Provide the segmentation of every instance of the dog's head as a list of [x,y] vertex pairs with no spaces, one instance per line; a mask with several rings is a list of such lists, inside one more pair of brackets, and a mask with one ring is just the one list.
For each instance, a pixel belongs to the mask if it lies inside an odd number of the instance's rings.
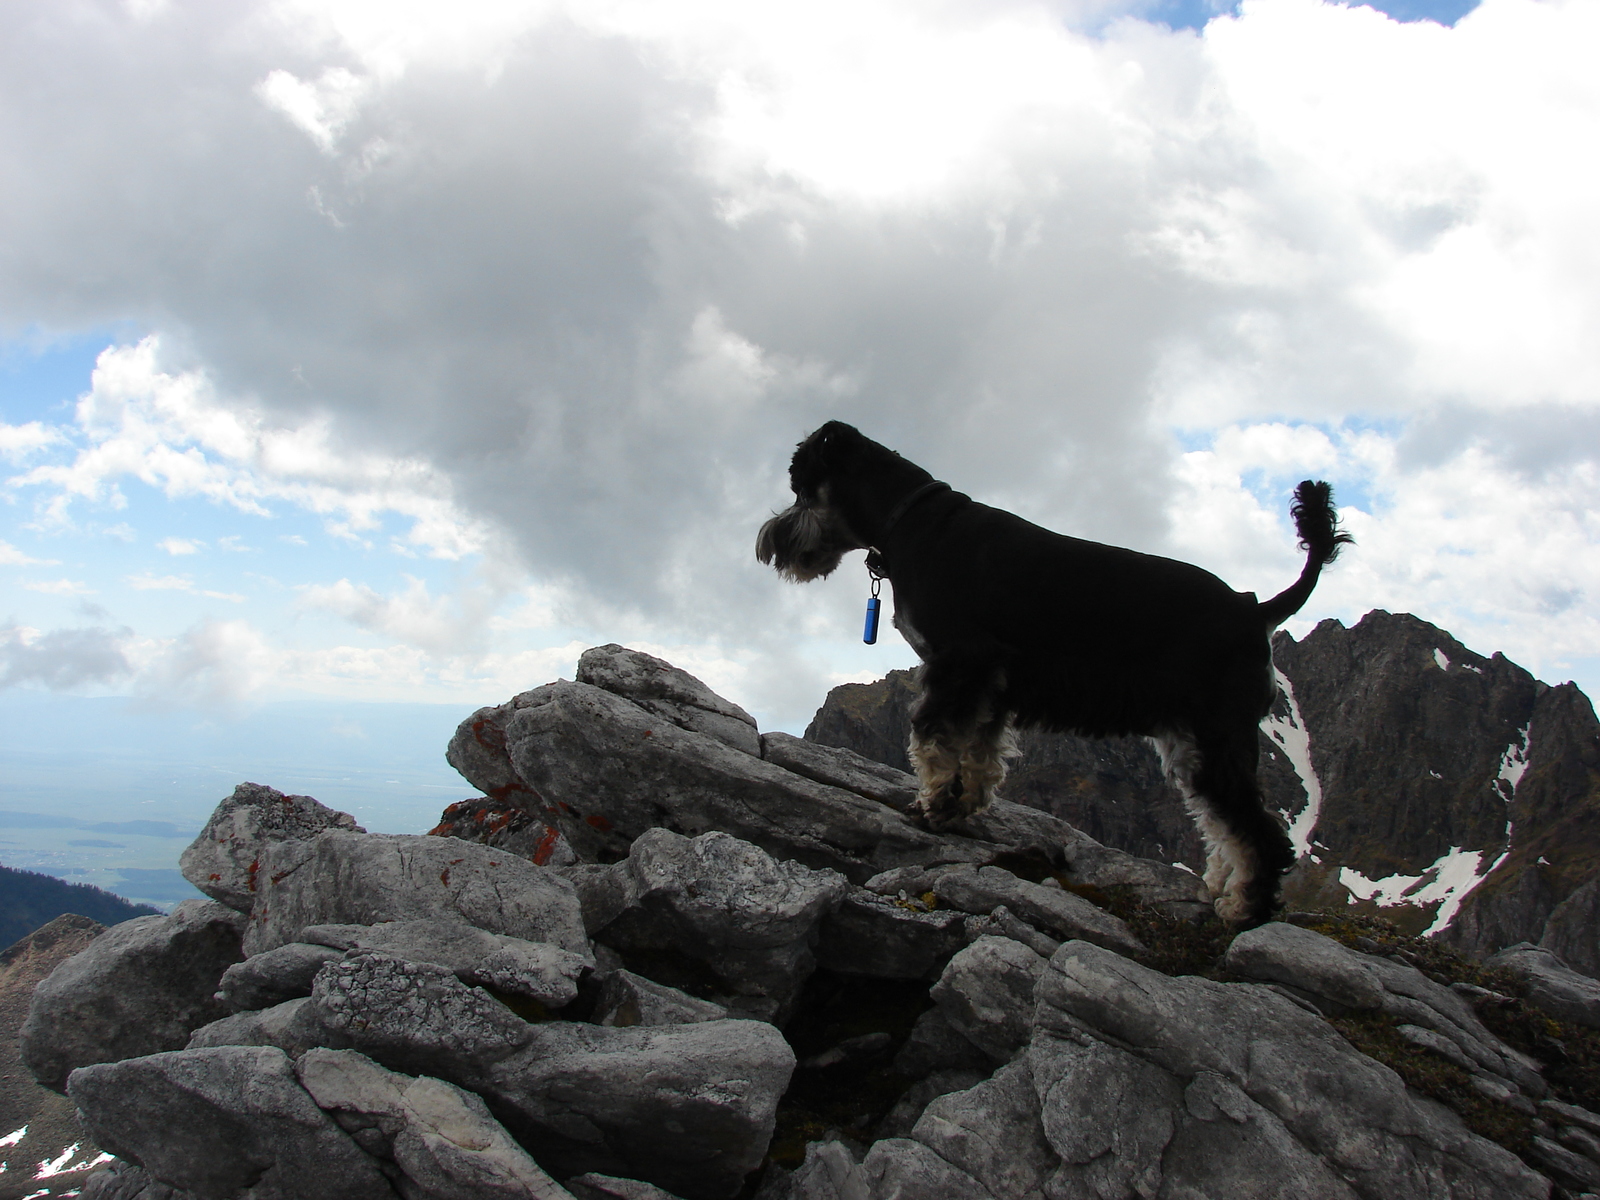
[[874,445],[855,428],[842,422],[830,421],[800,443],[790,464],[790,482],[796,498],[793,505],[762,524],[755,551],[760,562],[772,565],[791,582],[805,582],[831,574],[850,550],[866,548],[868,544],[852,531],[838,505],[839,484],[849,481],[864,451]]

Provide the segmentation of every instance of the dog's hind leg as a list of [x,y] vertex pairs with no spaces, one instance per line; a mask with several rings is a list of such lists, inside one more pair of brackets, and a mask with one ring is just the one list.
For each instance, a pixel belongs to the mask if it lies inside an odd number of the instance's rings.
[[913,710],[909,754],[920,782],[916,812],[931,828],[940,828],[989,806],[1006,774],[1006,760],[1017,753],[1002,700],[1005,683],[1005,671],[992,648],[972,646],[936,655],[922,668],[923,694]]
[[1264,808],[1257,778],[1258,750],[1254,726],[1247,736],[1206,733],[1195,736],[1171,732],[1154,738],[1167,777],[1179,790],[1208,848],[1204,881],[1214,897],[1217,915],[1230,924],[1253,926],[1269,920],[1277,904],[1280,879],[1293,864],[1294,854],[1285,830]]

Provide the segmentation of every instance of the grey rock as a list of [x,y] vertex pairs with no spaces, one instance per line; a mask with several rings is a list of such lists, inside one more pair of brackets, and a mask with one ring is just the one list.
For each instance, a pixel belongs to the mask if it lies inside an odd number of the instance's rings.
[[975,941],[982,936],[1003,936],[1019,942],[1043,957],[1048,958],[1059,948],[1061,942],[1040,932],[1032,926],[1014,917],[1005,905],[1001,905],[985,916],[969,915],[964,919],[968,940]]
[[200,1200],[191,1193],[170,1187],[156,1180],[141,1167],[120,1160],[116,1160],[86,1177],[79,1195],[79,1200]]
[[758,758],[763,754],[755,720],[739,706],[719,696],[694,676],[655,657],[614,644],[589,649],[581,656],[575,678],[580,683],[592,685],[628,699],[654,716],[670,721],[677,727],[713,738],[737,750]]
[[266,1009],[243,1011],[201,1027],[194,1031],[185,1048],[198,1049],[225,1046],[270,1046],[280,1048],[292,1059],[331,1040],[338,1040],[336,1035],[326,1028],[309,997],[300,997]]
[[1568,1148],[1582,1154],[1600,1167],[1600,1138],[1586,1129],[1572,1126],[1563,1126],[1557,1132],[1556,1139]]
[[493,1065],[478,1088],[510,1130],[546,1167],[564,1178],[592,1171],[647,1181],[689,1200],[725,1200],[739,1192],[745,1177],[760,1165],[773,1131],[777,1104],[794,1069],[794,1054],[775,1029],[762,1022],[730,1020],[657,1027],[609,1028],[556,1022],[531,1027],[534,1037],[519,1055]]
[[907,1040],[896,1055],[893,1068],[904,1077],[921,1079],[942,1071],[979,1070],[985,1078],[990,1073],[994,1065],[987,1054],[976,1046],[953,1026],[941,1008],[935,1006],[918,1017]]
[[510,854],[451,838],[366,834],[331,829],[305,841],[272,843],[264,850],[256,900],[243,946],[252,955],[301,938],[304,927],[337,923],[370,924],[417,919],[447,919],[532,942],[544,942],[586,957],[589,953],[575,888],[557,873]]
[[369,1144],[400,1171],[400,1194],[442,1200],[572,1200],[572,1194],[553,1180],[495,1121],[480,1098],[443,1080],[392,1073],[358,1052],[314,1049],[299,1058],[294,1067],[297,1078],[319,1107],[330,1113],[343,1129]]
[[658,717],[625,698],[580,682],[561,682],[537,689],[506,723],[507,749],[516,771],[556,809],[556,821],[584,861],[623,857],[634,837],[659,826],[691,837],[717,829],[762,847],[774,856],[817,868],[834,868],[859,882],[891,867],[916,863],[987,860],[999,847],[959,837],[941,837],[916,827],[906,817],[852,792],[818,783]]
[[989,1076],[986,1069],[964,1068],[937,1071],[920,1080],[907,1089],[880,1121],[873,1131],[874,1140],[895,1137],[909,1137],[922,1114],[933,1100],[950,1092],[964,1091],[982,1082]]
[[1600,1115],[1585,1108],[1546,1098],[1539,1106],[1540,1113],[1548,1120],[1577,1126],[1600,1136]]
[[929,993],[953,1028],[997,1062],[1006,1062],[1028,1041],[1034,1009],[1034,988],[1044,971],[1047,960],[1016,941],[1000,937],[983,937],[953,957]]
[[1592,1028],[1600,1028],[1600,981],[1574,971],[1557,955],[1548,949],[1528,943],[1519,943],[1499,952],[1487,960],[1487,965],[1505,968],[1519,977],[1526,984],[1528,1001],[1558,1019]]
[[375,1162],[315,1104],[296,1079],[288,1058],[276,1048],[227,1047],[162,1053],[80,1068],[71,1077],[68,1094],[79,1106],[87,1130],[98,1145],[143,1167],[160,1182],[204,1196],[248,1197],[252,1200],[392,1200],[394,1192]]
[[231,909],[211,901],[182,901],[167,917],[140,917],[106,929],[87,949],[63,962],[37,986],[18,1041],[22,1060],[39,1084],[63,1092],[71,1070],[88,1065],[183,1048],[193,1030],[227,1014],[227,1009],[213,997],[224,971],[241,958],[240,937],[243,918]]
[[1060,1167],[1060,1161],[1043,1133],[1041,1104],[1026,1055],[967,1090],[949,1092],[931,1101],[916,1124],[911,1136],[982,1184],[997,1198],[1042,1197],[1042,1189]]
[[307,1017],[318,1021],[326,1032],[322,1045],[356,1049],[394,1070],[470,1083],[491,1065],[508,1058],[531,1042],[535,1028],[480,988],[468,988],[448,968],[428,963],[416,963],[370,951],[357,951],[351,957],[329,965],[316,978]]
[[567,1186],[576,1200],[679,1200],[674,1195],[652,1184],[639,1180],[628,1179],[592,1172],[567,1180]]
[[893,897],[921,898],[933,890],[937,879],[946,872],[971,866],[967,863],[942,863],[928,866],[917,865],[894,868],[871,877],[862,886],[877,894]]
[[1535,1135],[1531,1140],[1529,1157],[1551,1176],[1556,1182],[1569,1189],[1589,1191],[1600,1189],[1600,1166],[1585,1156],[1542,1136]]
[[264,851],[270,843],[308,839],[329,828],[363,832],[351,815],[328,808],[309,796],[287,795],[261,784],[243,783],[218,805],[202,831],[180,857],[180,868],[185,878],[206,895],[240,912],[249,913],[255,901]]
[[762,757],[767,761],[822,784],[845,789],[903,812],[916,798],[919,787],[915,776],[872,760],[851,750],[824,745],[782,732],[772,732],[761,736]]
[[860,1165],[859,1172],[873,1200],[998,1200],[994,1195],[973,1177],[947,1161],[917,1140],[890,1138],[876,1142]]
[[657,828],[638,837],[627,860],[611,868],[624,882],[624,906],[593,936],[622,953],[638,972],[675,986],[693,975],[697,993],[726,1005],[733,1013],[782,1021],[816,962],[811,947],[824,914],[841,899],[849,885],[836,871],[819,871],[775,859],[755,845],[718,832],[691,839]]
[[1539,940],[1540,946],[1555,953],[1570,968],[1592,978],[1600,978],[1600,937],[1595,936],[1600,927],[1600,879],[1593,879],[1571,893],[1552,910]]
[[532,812],[546,813],[548,807],[541,796],[522,779],[507,755],[505,726],[519,708],[526,707],[535,692],[531,691],[518,694],[504,704],[480,708],[460,724],[446,749],[446,761],[491,801],[520,807]]
[[310,995],[314,978],[326,963],[342,957],[342,952],[325,946],[301,942],[291,942],[230,966],[223,974],[215,997],[230,1009],[236,1011],[268,1008],[294,998]]
[[1173,1132],[1183,1086],[1166,1072],[1117,1047],[1098,1042],[1091,1037],[1061,1038],[1040,1030],[1033,1037],[1028,1056],[1035,1089],[1040,1100],[1042,1133],[1062,1163],[1051,1182],[1051,1194],[1124,1195],[1156,1195],[1162,1180],[1161,1161]]
[[1213,914],[1213,901],[1203,880],[1192,872],[1171,864],[1137,856],[1096,842],[1085,836],[1066,847],[1066,860],[1063,873],[1071,884],[1103,890],[1126,888],[1140,902],[1180,917],[1201,918]]
[[[1412,1096],[1393,1072],[1357,1052],[1329,1024],[1258,984],[1222,984],[1194,977],[1170,978],[1085,942],[1069,942],[1052,958],[1039,982],[1034,1045],[1051,1038],[1048,1054],[1071,1056],[1088,1047],[1103,1059],[1113,1050],[1156,1072],[1127,1093],[1149,1095],[1164,1087],[1163,1107],[1176,1137],[1181,1124],[1171,1090],[1185,1092],[1202,1071],[1218,1076],[1279,1122],[1288,1135],[1363,1198],[1436,1194],[1462,1198],[1544,1197],[1548,1185],[1510,1152],[1469,1132],[1449,1110]],[[1051,1102],[1046,1100],[1044,1129],[1064,1163],[1085,1163],[1083,1149],[1067,1152],[1074,1118],[1052,1125]],[[1235,1123],[1251,1124],[1252,1155],[1277,1143],[1277,1133],[1251,1109],[1239,1108]],[[1148,1180],[1160,1159],[1145,1151],[1129,1156],[1130,1177]],[[1069,1088],[1082,1107],[1110,1105],[1108,1087]],[[1049,1077],[1050,1063],[1031,1058],[1036,1082]],[[1159,1128],[1152,1124],[1148,1144],[1158,1141]]]
[[1270,923],[1236,936],[1223,960],[1226,968],[1245,978],[1274,981],[1309,994],[1324,1011],[1378,1009],[1402,1022],[1427,1028],[1452,1041],[1474,1068],[1505,1078],[1536,1098],[1546,1090],[1536,1062],[1500,1041],[1481,1022],[1461,994],[1431,980],[1408,964],[1350,949],[1314,931],[1283,923]]
[[725,1007],[699,999],[672,987],[660,984],[623,969],[597,972],[594,983],[596,993],[595,1006],[590,1019],[597,1025],[615,1027],[671,1025],[726,1019],[730,1014]]
[[953,871],[940,875],[933,888],[941,901],[968,913],[986,915],[1002,904],[1015,916],[1040,929],[1067,938],[1080,938],[1126,953],[1142,953],[1145,949],[1123,921],[1073,893],[1024,881],[1000,867],[988,866],[977,869]]
[[818,965],[841,973],[910,980],[936,978],[950,958],[970,940],[962,913],[946,910],[922,911],[863,888],[853,887],[822,920],[816,954]]
[[562,1008],[576,997],[580,975],[593,966],[592,956],[564,950],[554,945],[489,932],[456,920],[424,919],[387,922],[370,926],[328,925],[311,927],[301,932],[304,938],[342,945],[344,949],[370,950],[415,962],[434,963],[448,968],[463,981],[535,1000],[549,1009]]
[[835,1140],[811,1141],[806,1147],[804,1160],[787,1182],[787,1187],[782,1193],[784,1200],[874,1200],[856,1156],[841,1142]]

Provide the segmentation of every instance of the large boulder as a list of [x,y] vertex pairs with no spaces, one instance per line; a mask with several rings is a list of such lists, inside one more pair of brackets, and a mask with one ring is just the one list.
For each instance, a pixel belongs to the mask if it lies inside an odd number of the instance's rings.
[[1403,1022],[1402,1032],[1416,1043],[1438,1050],[1475,1073],[1487,1073],[1536,1099],[1544,1094],[1545,1084],[1535,1062],[1503,1042],[1483,1025],[1461,995],[1430,979],[1408,964],[1354,950],[1313,931],[1285,923],[1269,923],[1234,937],[1223,964],[1240,977],[1282,985],[1328,1014],[1374,1009]]
[[575,680],[595,686],[632,701],[656,717],[667,720],[683,729],[706,735],[752,756],[761,757],[761,742],[754,719],[742,708],[718,695],[693,675],[652,656],[614,644],[589,649],[580,657]]
[[554,1181],[495,1121],[480,1098],[440,1079],[393,1073],[357,1052],[313,1049],[295,1061],[295,1074],[314,1101],[368,1152],[399,1174],[401,1195],[419,1195],[438,1200],[572,1200],[571,1194]]
[[316,1104],[297,1079],[287,1055],[273,1047],[224,1047],[163,1053],[80,1068],[71,1077],[68,1094],[79,1105],[86,1128],[101,1146],[144,1168],[159,1182],[206,1198],[247,1196],[252,1200],[394,1200],[395,1192],[376,1162]]
[[[1037,987],[1038,1009],[1029,1062],[1043,1101],[1043,1128],[1064,1165],[1052,1187],[1067,1193],[1106,1194],[1109,1186],[1155,1195],[1171,1172],[1171,1194],[1326,1197],[1352,1193],[1373,1199],[1437,1194],[1463,1200],[1544,1199],[1549,1184],[1508,1151],[1468,1131],[1452,1112],[1412,1095],[1393,1072],[1356,1051],[1331,1025],[1262,984],[1219,984],[1196,977],[1171,978],[1084,942],[1068,942],[1050,961]],[[1187,1149],[1167,1159],[1168,1146]]]
[[[1520,978],[1526,986],[1528,1001],[1557,1019],[1600,1030],[1600,981],[1571,969],[1561,957],[1547,948],[1526,943],[1519,943],[1499,952],[1486,961],[1488,966],[1505,968]],[[1589,935],[1592,940],[1596,934],[1591,930]]]
[[545,942],[586,957],[588,951],[577,894],[567,879],[514,855],[453,839],[422,836],[362,834],[335,828],[308,840],[270,843],[262,854],[259,886],[243,946],[252,955],[298,939],[306,926],[432,919],[455,921],[534,942]]
[[1122,920],[1058,885],[1053,887],[1022,880],[1000,866],[989,866],[944,872],[932,884],[939,901],[971,914],[988,915],[1002,905],[1012,914],[1036,928],[1064,939],[1081,938],[1123,953],[1143,953],[1145,948]]
[[834,868],[858,883],[894,865],[948,861],[988,861],[1000,848],[968,838],[942,837],[916,827],[906,817],[873,800],[845,789],[821,784],[656,715],[623,696],[580,682],[557,682],[523,695],[505,724],[507,754],[519,777],[538,792],[582,860],[605,861],[623,858],[632,840],[650,828],[665,828],[691,837],[718,829],[759,846],[775,856],[818,868]]
[[953,957],[930,993],[950,1026],[997,1062],[1006,1062],[1027,1042],[1033,1021],[1036,986],[1047,960],[1019,942],[1003,937],[985,936]]
[[652,829],[634,841],[628,859],[607,869],[615,878],[614,911],[590,917],[593,937],[618,951],[639,973],[723,1004],[736,1014],[782,1021],[816,962],[812,950],[822,918],[844,897],[849,884],[839,873],[777,860],[758,847],[723,833],[709,833],[690,839],[663,829]]
[[201,832],[180,857],[180,868],[186,879],[206,895],[240,912],[250,913],[257,895],[263,854],[268,844],[309,839],[330,828],[362,833],[351,815],[330,809],[309,796],[287,795],[267,786],[248,782],[239,784],[231,795],[220,803]]
[[241,958],[242,915],[211,900],[181,902],[168,917],[140,917],[105,930],[87,949],[63,962],[37,986],[19,1041],[22,1059],[39,1084],[64,1092],[70,1072],[77,1067],[184,1048],[192,1031],[227,1014],[228,1009],[213,997],[223,973]]

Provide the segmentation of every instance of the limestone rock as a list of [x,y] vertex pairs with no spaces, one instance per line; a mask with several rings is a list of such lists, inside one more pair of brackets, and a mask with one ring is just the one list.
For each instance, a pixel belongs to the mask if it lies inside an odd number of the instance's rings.
[[273,842],[306,840],[330,828],[362,833],[351,815],[328,808],[309,796],[287,795],[261,784],[242,783],[218,806],[199,835],[180,856],[180,868],[185,878],[206,895],[240,912],[249,914],[256,898],[264,850]]
[[340,1040],[337,1033],[328,1029],[308,996],[294,999],[261,1010],[244,1010],[196,1029],[185,1046],[186,1050],[226,1046],[269,1046],[281,1049],[291,1058],[296,1058],[310,1049]]
[[679,1198],[652,1184],[638,1180],[626,1179],[594,1172],[590,1172],[567,1181],[567,1186],[575,1200],[679,1200]]
[[819,966],[842,973],[894,979],[935,979],[952,956],[969,941],[962,913],[945,910],[924,911],[854,886],[822,920],[816,953]]
[[629,700],[656,717],[667,720],[682,729],[703,734],[754,757],[761,757],[761,744],[754,719],[739,706],[719,696],[694,676],[655,657],[614,644],[588,649],[580,658],[575,678],[580,683],[596,686]]
[[401,1194],[425,1196],[432,1200],[572,1200],[572,1194],[560,1186],[506,1133],[477,1096],[436,1078],[409,1076],[389,1071],[358,1052],[313,1049],[295,1063],[296,1076],[315,1102],[372,1155],[393,1163],[403,1179]]
[[156,1180],[141,1167],[121,1160],[116,1160],[86,1177],[78,1200],[200,1200],[187,1191],[172,1188]]
[[989,1056],[958,1031],[940,1007],[936,1006],[921,1014],[917,1019],[908,1038],[895,1057],[894,1069],[907,1078],[922,1079],[939,1072],[978,1070],[986,1078],[994,1066]]
[[931,1101],[917,1122],[911,1136],[978,1181],[998,1198],[1039,1196],[1060,1162],[1043,1132],[1041,1104],[1026,1055],[966,1090],[949,1092]]
[[506,725],[518,709],[527,705],[534,692],[525,692],[500,705],[480,708],[460,724],[446,749],[446,761],[491,802],[505,808],[540,814],[547,809],[543,798],[523,780],[508,757],[506,741]]
[[816,868],[833,867],[858,882],[897,865],[987,858],[998,849],[963,838],[943,838],[916,827],[906,817],[850,791],[820,784],[648,712],[628,699],[588,684],[560,682],[530,692],[505,724],[507,750],[518,775],[542,795],[580,857],[587,861],[622,858],[634,838],[656,826],[689,836],[720,830],[759,846],[775,856]]
[[679,990],[650,980],[623,969],[598,972],[594,980],[595,1004],[590,1018],[596,1025],[620,1027],[683,1024],[725,1019],[730,1015],[725,1007],[697,998]]
[[311,995],[313,979],[326,963],[342,957],[342,951],[304,942],[291,942],[232,965],[222,975],[216,995],[218,1000],[233,1011],[265,1009],[294,998]]
[[988,866],[980,868],[947,872],[939,876],[933,888],[940,900],[968,913],[987,915],[1001,905],[1033,926],[1055,934],[1064,939],[1082,938],[1124,953],[1141,953],[1145,949],[1123,921],[1073,893],[1024,881],[1000,867]]
[[1546,923],[1539,944],[1557,955],[1572,969],[1592,978],[1600,978],[1600,891],[1600,879],[1595,879],[1576,889],[1554,907]]
[[1499,952],[1488,960],[1488,965],[1506,968],[1521,978],[1526,985],[1528,1001],[1556,1018],[1591,1028],[1600,1028],[1600,981],[1570,969],[1560,957],[1547,949],[1527,943],[1520,943]]
[[1452,1042],[1476,1069],[1507,1080],[1536,1099],[1546,1090],[1536,1063],[1499,1040],[1481,1022],[1461,995],[1431,980],[1411,965],[1356,951],[1311,930],[1284,923],[1270,923],[1237,935],[1223,960],[1228,969],[1245,978],[1271,981],[1298,991],[1326,1011],[1378,1009],[1392,1017],[1429,1029]]
[[502,799],[480,796],[453,803],[444,809],[439,823],[428,832],[430,836],[453,837],[517,855],[541,866],[561,867],[578,861],[575,852],[558,827],[542,819],[517,801],[530,797]]
[[952,1027],[997,1062],[1005,1062],[1028,1041],[1034,1010],[1034,989],[1045,968],[1046,960],[1016,941],[1000,937],[983,937],[953,957],[930,994]]
[[[1029,1059],[1044,1102],[1043,1126],[1068,1175],[1052,1185],[1059,1191],[1135,1189],[1154,1195],[1172,1170],[1173,1195],[1199,1186],[1189,1172],[1222,1171],[1215,1195],[1337,1196],[1344,1185],[1363,1198],[1436,1194],[1471,1200],[1546,1196],[1547,1183],[1508,1151],[1469,1132],[1452,1112],[1411,1095],[1393,1072],[1359,1053],[1323,1020],[1259,984],[1222,984],[1194,977],[1171,978],[1084,942],[1067,942],[1050,961],[1037,986],[1039,1005]],[[1236,1191],[1252,1178],[1242,1163],[1280,1163],[1286,1191]],[[1163,1157],[1168,1146],[1189,1144],[1198,1148],[1183,1159]]]
[[620,910],[593,932],[596,939],[618,950],[641,973],[670,985],[689,984],[689,990],[747,1016],[782,1019],[815,963],[811,947],[824,914],[842,898],[848,885],[840,875],[774,859],[759,847],[719,832],[690,839],[663,829],[653,829],[634,841],[628,859],[609,868],[623,883]]
[[767,761],[822,784],[842,788],[886,805],[902,812],[917,798],[918,786],[915,776],[880,763],[848,749],[824,745],[781,732],[762,734],[760,755]]
[[393,1200],[394,1192],[375,1162],[315,1104],[296,1079],[288,1057],[275,1048],[227,1047],[162,1053],[80,1068],[70,1077],[69,1095],[79,1105],[87,1129],[101,1146],[141,1166],[160,1182],[207,1197],[244,1196],[254,1200]]
[[588,951],[577,896],[570,883],[555,873],[512,855],[454,839],[328,830],[306,841],[272,843],[262,854],[259,887],[244,942],[246,952],[253,955],[299,939],[305,926],[339,923],[362,924],[421,919],[447,919],[534,942],[545,942],[586,957]]
[[137,918],[106,929],[87,949],[63,962],[37,986],[19,1041],[22,1059],[39,1084],[64,1092],[69,1073],[77,1067],[183,1048],[193,1030],[227,1014],[214,995],[223,972],[240,958],[241,915],[211,900],[180,902],[169,916]]

